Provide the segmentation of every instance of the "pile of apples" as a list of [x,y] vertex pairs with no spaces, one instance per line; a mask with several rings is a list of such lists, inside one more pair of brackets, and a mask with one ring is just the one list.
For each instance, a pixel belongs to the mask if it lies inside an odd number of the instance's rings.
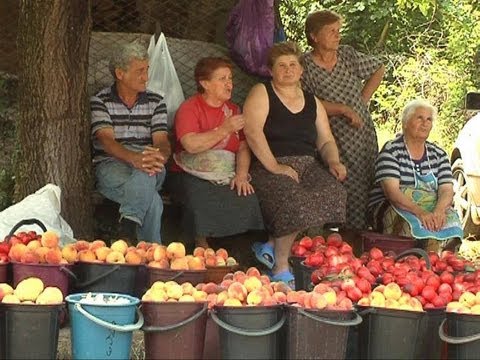
[[480,313],[480,291],[475,294],[469,291],[463,293],[457,301],[453,301],[448,303],[446,307],[446,311],[449,312],[468,314],[472,314],[479,315]]
[[63,295],[60,289],[56,287],[45,287],[43,282],[41,279],[34,277],[29,277],[19,282],[14,290],[8,283],[0,283],[0,299],[2,303],[15,304],[31,304],[44,305],[61,304],[63,301]]
[[155,281],[152,285],[145,293],[142,297],[142,301],[147,302],[203,302],[207,301],[207,293],[194,287],[190,282],[187,282],[180,284],[174,281],[169,281],[165,282],[161,281]]
[[310,293],[303,290],[287,292],[286,300],[290,305],[309,309],[330,310],[353,310],[353,302],[347,297],[345,292],[341,292],[337,293],[332,287],[324,284],[317,284]]
[[0,263],[5,263],[9,262],[9,257],[8,255],[12,246],[19,243],[26,245],[32,241],[37,240],[41,240],[41,235],[37,234],[34,230],[26,232],[24,231],[18,233],[11,236],[6,236],[3,242],[0,242]]

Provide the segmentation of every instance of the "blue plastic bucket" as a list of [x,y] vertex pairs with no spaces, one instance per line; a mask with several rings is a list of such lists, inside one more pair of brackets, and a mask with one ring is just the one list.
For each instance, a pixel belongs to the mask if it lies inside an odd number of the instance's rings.
[[[71,327],[71,335],[72,353],[73,359],[130,359],[130,354],[132,342],[132,333],[142,327],[144,322],[143,314],[136,308],[140,301],[139,299],[125,294],[109,293],[92,293],[92,296],[100,294],[106,297],[112,296],[129,300],[128,304],[85,304],[80,301],[86,297],[87,293],[71,294],[65,298],[69,308]],[[135,314],[138,314],[138,319],[135,324]]]

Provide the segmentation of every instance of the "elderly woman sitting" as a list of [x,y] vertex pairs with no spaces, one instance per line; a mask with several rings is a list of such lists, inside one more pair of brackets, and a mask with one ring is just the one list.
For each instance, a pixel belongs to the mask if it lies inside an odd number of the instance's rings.
[[181,104],[176,114],[174,123],[176,140],[174,159],[175,163],[170,171],[167,185],[174,198],[181,203],[183,215],[183,228],[189,238],[194,238],[197,246],[208,247],[207,237],[221,237],[245,232],[249,230],[263,230],[263,221],[257,198],[249,181],[250,151],[242,131],[245,122],[238,106],[230,101],[233,89],[232,66],[229,60],[217,57],[202,58],[197,64],[194,73],[198,92]]
[[427,245],[427,241],[419,241],[423,248],[438,249],[438,240],[444,240],[452,238],[461,238],[463,234],[459,219],[452,207],[453,193],[453,179],[449,160],[445,151],[427,140],[436,116],[436,109],[425,100],[417,99],[408,103],[403,111],[402,118],[403,134],[385,144],[378,157],[376,164],[375,187],[370,194],[369,213],[369,219],[374,230],[384,233],[411,237],[425,240],[430,239],[431,243]]

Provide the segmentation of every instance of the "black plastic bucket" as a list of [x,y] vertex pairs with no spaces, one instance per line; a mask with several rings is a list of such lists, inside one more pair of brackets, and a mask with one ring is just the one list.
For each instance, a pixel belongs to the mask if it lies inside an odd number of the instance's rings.
[[189,282],[194,286],[205,281],[207,270],[181,270],[163,269],[152,267],[147,266],[147,273],[148,271],[147,280],[148,278],[147,284],[150,288],[156,281],[174,281],[180,284],[187,282]]
[[480,316],[478,315],[451,313],[447,311],[446,318],[439,327],[438,332],[440,338],[448,344],[448,359],[478,359],[480,355]]
[[332,311],[305,309],[291,306],[287,306],[286,339],[286,359],[343,359],[346,355],[348,332],[350,327],[359,325],[363,320],[355,311]]
[[423,318],[426,312],[407,311],[394,309],[358,307],[363,318],[363,322],[359,327],[359,340],[360,358],[377,359],[418,359],[422,351],[421,342],[424,341],[426,336],[432,336],[432,334],[424,334]]
[[442,350],[445,344],[441,339],[438,334],[438,330],[440,326],[445,318],[445,308],[438,308],[436,309],[429,309],[425,310],[425,315],[422,320],[423,334],[426,335],[422,338],[417,339],[421,351],[419,357],[422,359],[442,359]]
[[201,358],[203,354],[206,328],[207,314],[207,309],[208,303],[204,302],[166,302],[162,303],[154,302],[143,302],[141,308],[144,318],[144,325],[142,329],[144,331],[145,351],[145,359],[186,359]]
[[305,257],[293,256],[288,257],[288,261],[293,273],[295,281],[295,291],[302,290],[308,290],[311,282],[311,274],[313,271],[313,269],[308,267],[303,264]]
[[137,295],[138,288],[136,284],[139,265],[123,264],[83,263],[79,261],[74,268],[74,272],[77,277],[77,281],[75,285],[75,292],[80,293],[94,292],[105,293],[118,293],[127,294],[133,296]]
[[286,320],[286,314],[282,305],[275,305],[273,306],[242,307],[215,306],[210,313],[212,319],[220,328],[220,346],[222,359],[275,359],[284,357],[285,335],[283,327]]
[[4,304],[0,303],[0,359],[57,359],[57,352],[59,329],[59,316],[65,304],[51,305]]

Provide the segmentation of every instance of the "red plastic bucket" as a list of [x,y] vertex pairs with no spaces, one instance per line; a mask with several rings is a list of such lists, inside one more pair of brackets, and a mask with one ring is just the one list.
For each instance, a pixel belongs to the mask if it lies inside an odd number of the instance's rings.
[[66,297],[69,293],[70,279],[76,279],[76,277],[72,271],[72,265],[66,264],[57,265],[53,264],[31,264],[12,262],[13,282],[13,287],[16,287],[19,282],[28,277],[36,277],[41,279],[45,286],[50,286],[57,287],[61,290],[64,297]]
[[144,325],[142,329],[144,331],[145,353],[145,359],[186,359],[201,358],[204,350],[208,303],[204,302],[165,302],[161,303],[157,302],[142,302],[141,309],[144,316]]

